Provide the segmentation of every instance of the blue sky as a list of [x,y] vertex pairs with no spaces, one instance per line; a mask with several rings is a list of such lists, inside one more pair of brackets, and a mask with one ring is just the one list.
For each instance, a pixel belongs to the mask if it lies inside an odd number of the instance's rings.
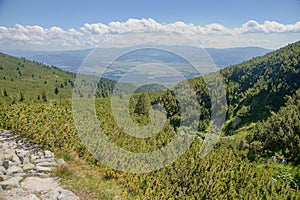
[[[0,0],[0,49],[21,48],[26,48],[41,49],[45,48],[46,43],[41,42],[47,40],[47,48],[58,49],[64,48],[71,49],[86,48],[94,45],[101,39],[95,38],[95,34],[105,34],[115,31],[115,27],[108,25],[112,22],[121,22],[121,28],[117,28],[117,32],[125,27],[139,25],[143,22],[125,23],[130,19],[142,20],[143,19],[149,19],[153,20],[160,25],[165,25],[176,26],[176,30],[189,29],[189,27],[178,24],[175,22],[184,22],[185,25],[192,24],[202,30],[198,32],[193,31],[193,34],[198,34],[204,46],[211,47],[252,46],[260,46],[268,48],[277,48],[291,42],[297,41],[300,37],[300,13],[300,0],[224,0],[184,0],[180,1],[176,0],[147,0],[97,0],[92,1],[86,0],[53,0],[49,1],[43,0]],[[211,34],[216,27],[226,36],[227,43],[221,38],[219,33],[213,37]],[[79,42],[84,39],[90,37],[84,44]],[[225,35],[232,34],[230,38]],[[109,26],[104,28],[102,24]],[[205,27],[210,30],[201,29]],[[92,40],[90,35],[94,34]],[[61,41],[56,38],[63,38]],[[204,38],[203,33],[207,36]],[[233,38],[237,38],[236,42]],[[102,31],[108,29],[109,31]]]
[[152,18],[161,23],[170,23],[180,21],[197,25],[203,25],[213,23],[220,23],[226,26],[232,27],[240,25],[248,20],[252,19],[263,23],[265,20],[276,21],[280,23],[294,23],[299,20],[300,0],[235,0],[207,0],[203,1],[199,0],[147,0],[96,0],[92,1],[86,0],[53,0],[49,1],[43,0],[0,0],[0,25],[13,26],[16,24],[33,25],[40,25],[44,27],[59,26],[63,28],[77,28],[86,23],[94,23],[101,22],[106,24],[112,21],[125,21],[129,18]]

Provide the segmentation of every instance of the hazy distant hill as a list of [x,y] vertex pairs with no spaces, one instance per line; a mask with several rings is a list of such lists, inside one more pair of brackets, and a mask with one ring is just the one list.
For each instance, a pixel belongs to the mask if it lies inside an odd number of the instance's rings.
[[[19,58],[4,54],[0,52],[0,101],[4,100],[8,102],[14,102],[19,101],[32,102],[45,101],[62,98],[71,98],[73,90],[76,74],[70,72],[66,72],[56,67],[51,67],[38,62],[34,62],[23,58]],[[108,79],[102,77],[99,81],[96,93],[97,98],[109,95],[113,90],[116,83],[115,81]],[[152,91],[161,91],[167,89],[162,86],[153,84],[149,84],[139,88],[136,92]],[[123,83],[121,87],[126,88],[132,87],[132,85]]]
[[273,51],[271,50],[258,47],[238,47],[236,48],[229,48],[221,49],[211,48],[207,48],[206,50],[211,57],[215,63],[219,68],[223,68],[232,65],[237,64],[250,59],[254,57],[261,56],[265,55],[267,53]]
[[[19,57],[24,57],[27,59],[36,61],[44,63],[48,65],[53,65],[67,71],[73,72],[77,72],[82,62],[88,55],[93,49],[83,49],[85,50],[61,51],[5,51],[5,53]],[[261,56],[271,51],[271,50],[266,49],[258,47],[241,47],[239,48],[227,48],[223,49],[209,48],[205,49],[208,54],[219,68],[223,68],[227,66],[233,65],[250,59],[254,57]],[[155,60],[165,61],[170,63],[179,61],[177,59],[172,57],[167,57],[171,54],[161,54],[157,55],[149,51],[145,51],[139,55],[141,59],[139,57],[135,57],[135,60],[142,62],[149,62],[149,60],[144,60],[145,57]],[[185,50],[191,52],[191,56],[195,51],[195,47],[180,46],[172,47],[173,48],[180,48]],[[110,52],[114,53],[120,51],[121,53],[124,49],[111,48],[109,49],[105,49],[106,52]],[[116,78],[112,75],[107,74],[106,77],[114,79]],[[123,60],[127,62],[131,59],[128,56],[128,60]],[[163,48],[163,46],[158,46],[158,48]]]

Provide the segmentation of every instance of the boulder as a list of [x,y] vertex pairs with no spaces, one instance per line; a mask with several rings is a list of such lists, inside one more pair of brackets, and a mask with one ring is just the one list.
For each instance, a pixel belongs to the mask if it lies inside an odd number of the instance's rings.
[[27,174],[27,177],[35,177],[46,178],[51,177],[47,174],[43,173],[32,172],[32,173]]
[[51,172],[52,170],[52,168],[50,167],[37,166],[33,168],[35,171],[43,173],[44,172]]
[[5,190],[4,193],[5,198],[6,196],[5,200],[18,200],[24,197],[29,194],[30,193],[28,193],[21,188],[17,187],[18,188],[13,188],[9,190]]
[[30,163],[27,164],[24,164],[23,169],[25,171],[33,169],[33,168],[36,166]]
[[55,162],[55,159],[53,158],[47,158],[45,159],[44,158],[40,159],[32,160],[32,161],[34,164],[48,162]]
[[58,182],[53,178],[46,178],[32,177],[28,177],[21,183],[21,187],[24,189],[34,193],[35,192],[42,193],[46,193],[55,189],[58,187],[59,187]]
[[72,192],[68,190],[66,190],[60,187],[56,188],[55,190],[51,191],[45,195],[43,197],[44,200],[79,200],[81,199]]
[[6,170],[11,167],[14,166],[13,162],[8,160],[4,160],[3,163],[3,165]]
[[50,151],[46,150],[45,152],[44,150],[44,158],[53,158],[54,157],[54,153]]
[[65,165],[67,163],[63,160],[65,159],[60,158],[59,159],[58,158],[56,162],[57,164],[58,165]]
[[238,116],[236,116],[232,124],[232,127],[235,128],[238,126],[241,121],[241,118]]
[[44,154],[41,152],[37,152],[37,157],[38,155],[39,159],[44,159]]
[[40,200],[36,195],[32,194],[31,194],[29,195],[28,195],[20,199],[21,200]]
[[3,181],[8,179],[8,176],[6,175],[0,175],[0,181]]
[[0,166],[0,174],[5,175],[6,175],[7,172],[4,166]]
[[6,190],[14,188],[19,186],[19,181],[23,178],[17,177],[13,177],[9,179],[4,181],[0,182],[0,186],[2,186],[2,188]]
[[23,169],[21,167],[13,166],[7,169],[7,175],[11,176],[12,175],[18,173],[23,173]]
[[[29,161],[28,157],[29,155],[29,151],[23,150],[24,149],[19,149],[15,151],[16,155],[19,157],[20,161],[24,164],[26,164],[26,161]],[[24,161],[25,158],[25,163]]]
[[42,163],[37,163],[37,166],[48,167],[53,167],[57,165],[57,163],[55,162],[40,162]]
[[21,163],[20,158],[14,153],[13,152],[12,158],[12,162],[13,162],[15,166],[19,166]]
[[4,197],[4,189],[3,191],[2,186],[0,186],[0,199]]

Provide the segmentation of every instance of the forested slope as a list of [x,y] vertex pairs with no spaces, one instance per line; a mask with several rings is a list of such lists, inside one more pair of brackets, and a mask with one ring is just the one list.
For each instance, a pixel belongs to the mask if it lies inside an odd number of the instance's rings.
[[284,105],[286,95],[294,94],[296,90],[300,87],[300,42],[296,42],[273,52],[269,53],[264,56],[255,58],[237,65],[225,68],[220,71],[223,76],[227,86],[227,96],[229,108],[228,113],[229,119],[235,116],[239,116],[244,121],[249,122],[264,119],[270,115],[270,111],[278,111],[280,107]]

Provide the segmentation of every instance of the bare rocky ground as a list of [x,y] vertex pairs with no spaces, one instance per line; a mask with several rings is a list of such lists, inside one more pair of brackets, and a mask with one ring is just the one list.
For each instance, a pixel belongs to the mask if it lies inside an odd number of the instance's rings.
[[39,146],[26,143],[26,140],[13,135],[10,131],[6,131],[0,130],[0,199],[3,200],[79,200],[79,197],[72,192],[64,189],[60,186],[58,177],[52,177],[51,172],[56,166],[65,164],[64,160],[55,158],[53,152],[46,150],[44,151],[39,148]]

